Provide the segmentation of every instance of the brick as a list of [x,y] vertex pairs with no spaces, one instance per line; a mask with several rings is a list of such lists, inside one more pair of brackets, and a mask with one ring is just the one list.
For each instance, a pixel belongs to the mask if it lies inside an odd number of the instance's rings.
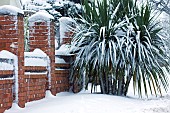
[[14,25],[16,21],[0,21],[0,25]]
[[5,113],[3,112],[7,109],[3,108],[0,108],[0,113]]
[[8,20],[13,20],[11,21],[16,20],[16,16],[13,16],[9,15],[11,16],[7,15],[3,17],[5,18],[3,19]]

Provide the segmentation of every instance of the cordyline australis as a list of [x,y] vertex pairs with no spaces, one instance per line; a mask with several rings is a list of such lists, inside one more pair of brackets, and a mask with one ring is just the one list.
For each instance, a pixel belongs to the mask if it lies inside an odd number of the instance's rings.
[[149,92],[156,95],[161,93],[161,85],[167,92],[168,84],[168,75],[170,71],[168,62],[169,58],[165,50],[166,46],[164,42],[166,41],[159,33],[161,30],[158,23],[155,21],[154,14],[152,14],[152,10],[149,4],[138,6],[136,1],[130,0],[93,0],[95,1],[90,3],[84,0],[83,7],[84,14],[79,18],[75,18],[77,25],[79,25],[73,39],[71,52],[76,54],[76,58],[73,64],[72,74],[70,78],[73,83],[76,80],[81,86],[84,79],[87,86],[89,82],[92,83],[92,90],[95,85],[100,85],[101,93],[108,94],[118,95],[122,95],[126,96],[129,86],[130,82],[133,82],[134,90],[138,92],[139,96],[142,96],[142,90],[144,89],[145,94],[147,97]]

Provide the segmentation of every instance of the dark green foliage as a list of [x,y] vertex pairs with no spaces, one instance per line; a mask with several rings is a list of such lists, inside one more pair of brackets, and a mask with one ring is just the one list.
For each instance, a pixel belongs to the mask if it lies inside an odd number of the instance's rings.
[[[167,61],[169,58],[165,51],[164,39],[159,35],[160,28],[151,15],[151,10],[148,4],[139,8],[133,0],[105,0],[97,1],[90,3],[89,4],[86,0],[84,3],[84,12],[82,18],[76,21],[82,24],[74,37],[72,45],[75,47],[71,51],[77,55],[77,56],[73,66],[72,76],[69,78],[73,81],[78,78],[80,84],[81,82],[82,84],[84,71],[86,72],[86,83],[92,83],[92,87],[98,84],[101,86],[101,93],[111,94],[118,95],[126,95],[127,93],[130,82],[133,81],[134,87],[134,91],[137,90],[139,95],[142,96],[142,87],[146,95],[148,95],[149,91],[153,94],[153,91],[156,95],[161,93],[161,84],[167,92],[168,85],[168,79],[167,75],[170,71],[169,69],[169,65]],[[166,74],[165,70],[168,72]]]
[[61,15],[67,17],[71,16],[72,17],[78,17],[78,15],[81,15],[82,11],[82,9],[76,6],[79,5],[74,3],[75,2],[64,1],[59,4],[61,5],[54,5],[53,8],[55,10],[59,12],[60,12]]

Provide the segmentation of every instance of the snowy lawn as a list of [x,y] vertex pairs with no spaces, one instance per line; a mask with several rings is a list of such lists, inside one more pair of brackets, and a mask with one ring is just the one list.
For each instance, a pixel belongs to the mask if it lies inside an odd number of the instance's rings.
[[170,91],[162,97],[160,98],[153,97],[145,98],[141,99],[131,95],[131,93],[127,94],[130,96],[126,97],[120,97],[111,95],[95,94],[90,94],[89,91],[85,91],[87,92],[82,92],[77,94],[69,93],[66,92],[57,94],[56,96],[53,96],[48,92],[47,91],[46,98],[41,100],[27,103],[25,108],[20,108],[14,105],[13,103],[13,107],[9,110],[5,110],[7,111],[4,113],[54,113],[170,113]]

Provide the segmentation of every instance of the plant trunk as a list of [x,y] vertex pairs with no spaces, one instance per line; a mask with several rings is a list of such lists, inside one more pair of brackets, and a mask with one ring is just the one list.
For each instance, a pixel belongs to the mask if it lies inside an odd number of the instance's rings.
[[129,77],[128,75],[125,85],[123,92],[126,97],[128,90],[129,86],[132,76],[131,74]]
[[101,74],[102,73],[99,73],[100,85],[101,89],[101,93],[106,94],[104,85],[103,78]]
[[86,70],[84,68],[83,77],[82,90],[80,91],[85,91],[86,83]]
[[117,80],[114,79],[113,81],[112,90],[113,95],[116,95],[117,93]]
[[124,87],[123,89],[124,85],[124,75],[123,77],[121,70],[119,75],[118,82],[118,94],[116,95],[120,96],[123,95],[123,91]]
[[109,76],[103,76],[105,77],[105,82],[106,84],[105,87],[106,85],[105,90],[108,95],[109,93]]
[[112,75],[110,75],[108,76],[109,82],[109,92],[107,93],[112,94]]
[[120,77],[118,81],[118,91],[117,95],[120,96],[122,95],[122,85],[123,81],[122,83],[122,77]]

